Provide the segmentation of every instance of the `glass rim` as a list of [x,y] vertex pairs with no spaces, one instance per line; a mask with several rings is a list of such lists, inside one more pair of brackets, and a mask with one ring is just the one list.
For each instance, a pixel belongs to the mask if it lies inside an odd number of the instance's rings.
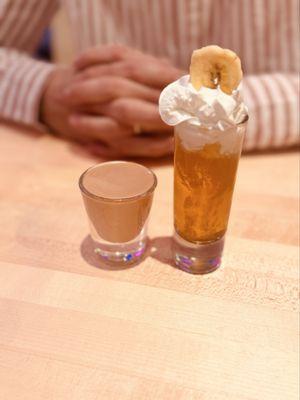
[[[100,163],[94,165],[88,168],[80,175],[78,183],[80,189],[82,193],[89,197],[97,200],[101,200],[106,202],[119,203],[129,201],[133,201],[147,196],[148,195],[152,194],[157,186],[157,177],[155,173],[149,168],[141,164],[134,162],[130,161],[118,160],[112,161],[107,161]],[[113,164],[115,163],[119,163],[134,164],[144,168],[151,173],[153,179],[153,183],[150,188],[143,192],[139,194],[132,196],[123,197],[117,198],[111,198],[97,195],[91,192],[84,186],[83,181],[84,177],[92,170],[104,164]]]

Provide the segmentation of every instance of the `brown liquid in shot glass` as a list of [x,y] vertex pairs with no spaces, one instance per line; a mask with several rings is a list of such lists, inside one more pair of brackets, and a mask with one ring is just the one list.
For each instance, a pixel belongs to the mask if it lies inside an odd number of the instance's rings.
[[97,165],[86,172],[83,177],[81,184],[83,189],[83,197],[86,210],[91,224],[92,232],[107,241],[114,243],[123,243],[131,241],[138,236],[146,222],[150,211],[153,197],[153,190],[156,184],[155,175],[149,170],[141,165],[131,162],[115,161]]

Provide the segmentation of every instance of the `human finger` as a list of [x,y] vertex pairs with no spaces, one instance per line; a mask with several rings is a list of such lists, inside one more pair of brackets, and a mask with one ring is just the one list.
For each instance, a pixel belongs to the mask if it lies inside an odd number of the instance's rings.
[[68,121],[75,135],[79,138],[91,140],[100,140],[106,143],[110,143],[130,135],[131,135],[133,130],[120,124],[115,120],[108,117],[88,115],[89,114],[71,114]]
[[170,127],[163,122],[159,114],[158,105],[154,103],[140,99],[123,97],[125,98],[116,99],[109,103],[95,106],[92,111],[106,115],[126,125],[130,126],[139,125],[143,131],[169,131]]
[[142,84],[121,77],[111,76],[103,76],[101,77],[72,83],[61,93],[61,101],[69,106],[75,106],[107,102],[113,99],[121,97],[135,97],[140,98],[154,102],[158,102],[159,95],[159,91]]
[[169,64],[155,59],[152,57],[134,57],[129,59],[116,62],[109,64],[94,65],[81,71],[76,75],[75,80],[79,81],[89,79],[91,79],[106,75],[117,76],[127,78],[146,85],[158,88],[162,88],[171,82],[179,78],[183,73],[183,72]]
[[131,54],[135,54],[140,53],[136,50],[122,45],[116,44],[109,45],[104,45],[98,46],[88,49],[79,55],[77,59],[74,61],[73,65],[76,70],[81,70],[86,68],[92,65],[102,63],[107,63],[121,60],[127,57]]

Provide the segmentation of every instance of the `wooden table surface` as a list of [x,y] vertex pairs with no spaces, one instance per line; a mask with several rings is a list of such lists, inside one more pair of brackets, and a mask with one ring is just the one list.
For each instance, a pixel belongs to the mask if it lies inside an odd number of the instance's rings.
[[298,400],[298,292],[298,156],[296,152],[268,155],[244,156],[241,160],[223,263],[219,270],[206,276],[193,276],[172,267],[170,248],[172,229],[172,168],[169,162],[155,163],[153,168],[159,178],[150,224],[151,254],[141,265],[128,269],[112,271],[101,265],[93,252],[77,180],[82,171],[98,161],[77,147],[52,137],[1,125],[0,130],[0,222],[0,400],[7,400],[230,400]]

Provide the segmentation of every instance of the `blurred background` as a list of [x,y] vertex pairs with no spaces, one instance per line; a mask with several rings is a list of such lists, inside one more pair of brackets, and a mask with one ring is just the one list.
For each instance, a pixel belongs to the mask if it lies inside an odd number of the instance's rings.
[[[251,0],[239,1],[215,0],[208,2],[204,0],[122,1],[97,0],[70,2],[65,1],[1,0],[0,5],[0,53],[2,61],[0,72],[0,119],[23,123],[39,128],[43,127],[61,137],[78,142],[92,144],[94,153],[105,157],[134,156],[158,157],[173,154],[172,129],[161,121],[158,110],[159,93],[169,84],[188,72],[192,50],[212,44],[233,50],[241,59],[244,76],[240,87],[250,115],[243,151],[263,151],[288,149],[299,145],[299,2],[294,0]],[[108,99],[101,98],[102,87],[108,85]],[[125,89],[116,94],[113,89],[121,83]],[[38,63],[32,56],[42,61]]]

